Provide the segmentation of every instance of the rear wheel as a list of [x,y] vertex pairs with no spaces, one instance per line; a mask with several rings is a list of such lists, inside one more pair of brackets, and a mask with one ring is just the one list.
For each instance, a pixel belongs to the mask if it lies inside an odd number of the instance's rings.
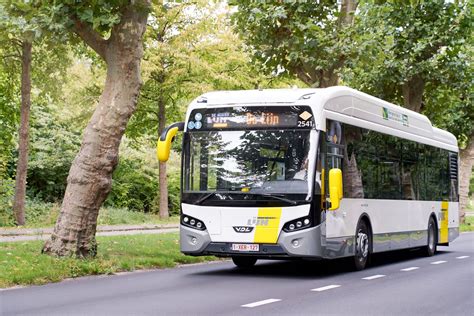
[[431,217],[430,217],[427,234],[427,246],[425,246],[424,251],[425,256],[429,257],[433,256],[436,252],[437,244],[437,239],[436,224],[433,218]]
[[234,256],[233,258],[232,256],[232,260],[235,265],[240,268],[249,268],[253,266],[254,266],[257,261],[257,258],[252,257],[238,256]]
[[354,266],[355,270],[363,270],[366,266],[368,262],[369,256],[369,249],[371,238],[369,230],[367,225],[365,221],[360,221],[357,227],[355,239],[355,247]]

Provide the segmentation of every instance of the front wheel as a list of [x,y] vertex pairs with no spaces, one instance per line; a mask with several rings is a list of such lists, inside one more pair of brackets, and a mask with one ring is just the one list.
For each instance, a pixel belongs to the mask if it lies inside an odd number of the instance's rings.
[[242,268],[249,268],[253,266],[254,266],[257,261],[257,259],[253,257],[237,256],[233,256],[232,259],[233,262],[237,267]]
[[434,219],[430,217],[427,234],[427,246],[424,247],[424,252],[425,256],[429,257],[433,256],[436,252],[437,244],[437,240],[436,225]]
[[366,267],[369,257],[369,249],[371,238],[367,224],[363,221],[360,221],[357,227],[355,239],[355,247],[354,266],[355,270],[362,270]]

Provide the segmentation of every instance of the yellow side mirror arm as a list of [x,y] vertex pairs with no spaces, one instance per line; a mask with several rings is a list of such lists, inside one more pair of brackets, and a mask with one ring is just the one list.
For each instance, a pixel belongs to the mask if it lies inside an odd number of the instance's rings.
[[171,143],[173,142],[176,135],[178,131],[184,131],[185,122],[177,122],[179,123],[174,123],[165,128],[159,138],[157,145],[157,157],[160,162],[166,162],[169,158],[170,153],[171,149]]

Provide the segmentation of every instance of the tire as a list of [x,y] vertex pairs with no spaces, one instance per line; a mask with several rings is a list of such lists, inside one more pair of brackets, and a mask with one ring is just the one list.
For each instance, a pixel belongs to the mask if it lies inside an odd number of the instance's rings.
[[427,246],[424,247],[423,252],[425,256],[430,257],[434,255],[436,253],[437,249],[437,236],[436,225],[435,220],[431,216],[428,224],[427,237]]
[[355,241],[355,254],[353,260],[353,265],[354,269],[358,271],[365,269],[369,261],[370,251],[370,246],[372,237],[365,221],[360,221],[358,225],[356,230]]
[[233,263],[239,268],[249,268],[254,266],[257,261],[257,258],[252,257],[238,256],[233,256],[232,259]]

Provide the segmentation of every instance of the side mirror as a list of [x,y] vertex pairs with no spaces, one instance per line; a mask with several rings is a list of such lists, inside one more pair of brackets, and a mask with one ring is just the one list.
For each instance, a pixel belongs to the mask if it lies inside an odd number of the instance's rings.
[[172,124],[165,128],[160,137],[157,144],[157,157],[160,162],[166,162],[169,158],[170,153],[171,149],[171,145],[178,131],[183,131],[185,126],[184,122],[180,122]]
[[339,208],[340,204],[340,200],[342,199],[343,195],[343,190],[342,173],[341,169],[335,168],[334,168],[329,171],[329,194],[331,205],[329,209],[330,210],[335,210]]

